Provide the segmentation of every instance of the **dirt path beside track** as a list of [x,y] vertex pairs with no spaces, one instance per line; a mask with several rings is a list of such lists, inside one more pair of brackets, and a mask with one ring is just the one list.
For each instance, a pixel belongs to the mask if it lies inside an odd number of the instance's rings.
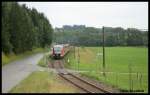
[[2,67],[2,93],[7,93],[22,80],[25,78],[34,71],[39,70],[43,69],[42,68],[42,67],[37,66],[38,61],[42,58],[44,54],[42,53],[37,53],[39,54],[34,54],[23,59],[12,62]]

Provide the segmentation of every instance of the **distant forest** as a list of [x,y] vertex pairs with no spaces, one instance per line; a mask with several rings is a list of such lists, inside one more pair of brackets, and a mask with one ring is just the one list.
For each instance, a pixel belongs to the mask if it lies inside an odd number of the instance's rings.
[[44,15],[43,13],[40,13],[35,9],[34,8],[30,9],[24,5],[20,5],[16,2],[2,2],[2,40],[2,52],[7,53],[13,53],[17,54],[22,53],[26,51],[30,51],[34,49],[34,48],[43,47],[44,47],[51,44],[52,40],[53,30],[51,25],[48,20]]
[[[84,25],[75,25],[71,26],[67,25],[65,25],[61,28],[55,28],[54,31],[54,37],[53,41],[56,43],[69,43],[73,45],[88,46],[102,46],[103,42],[102,35],[102,28],[87,27]],[[142,31],[135,28],[131,28],[125,29],[121,27],[111,28],[113,27],[104,27],[105,41],[105,45],[108,46],[148,46],[148,31]]]

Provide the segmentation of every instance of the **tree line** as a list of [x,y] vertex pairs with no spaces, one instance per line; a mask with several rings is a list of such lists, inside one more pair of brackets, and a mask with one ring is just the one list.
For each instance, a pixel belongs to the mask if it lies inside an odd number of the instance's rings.
[[[72,26],[66,25],[61,28],[57,28],[57,26],[54,31],[54,42],[57,43],[69,43],[73,45],[94,46],[102,46],[103,42],[102,37],[103,36],[102,32],[102,28],[87,27],[84,25],[76,25]],[[129,28],[125,29],[121,27],[111,28],[113,27],[104,27],[104,31],[105,45],[108,46],[148,46],[148,31],[142,31],[135,28]]]
[[52,27],[48,20],[44,15],[43,13],[39,13],[35,8],[30,9],[24,4],[25,5],[21,5],[16,2],[2,2],[2,52],[7,53],[17,53],[15,54],[26,52],[24,51],[29,51],[39,47],[44,47],[51,44],[53,31]]

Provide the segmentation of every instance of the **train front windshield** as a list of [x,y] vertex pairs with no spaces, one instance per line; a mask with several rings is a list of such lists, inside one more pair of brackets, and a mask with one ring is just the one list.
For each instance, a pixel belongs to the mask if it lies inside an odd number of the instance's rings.
[[58,53],[62,53],[61,52],[62,47],[54,47],[54,52],[58,54]]

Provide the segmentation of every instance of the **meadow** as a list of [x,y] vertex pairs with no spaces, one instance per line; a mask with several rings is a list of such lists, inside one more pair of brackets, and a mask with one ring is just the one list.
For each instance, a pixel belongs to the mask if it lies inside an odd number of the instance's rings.
[[[102,47],[79,47],[81,48],[75,47],[75,49],[72,49],[68,55],[66,55],[65,60],[68,64],[66,64],[66,67],[72,69],[82,71],[86,71],[81,73],[81,74],[92,78],[113,86],[118,88],[123,91],[128,91],[132,90],[134,92],[148,92],[148,48],[144,47],[106,47],[105,50],[105,69],[103,69],[103,64]],[[103,75],[103,71],[105,71],[105,76]],[[78,52],[79,50],[79,54]]]

